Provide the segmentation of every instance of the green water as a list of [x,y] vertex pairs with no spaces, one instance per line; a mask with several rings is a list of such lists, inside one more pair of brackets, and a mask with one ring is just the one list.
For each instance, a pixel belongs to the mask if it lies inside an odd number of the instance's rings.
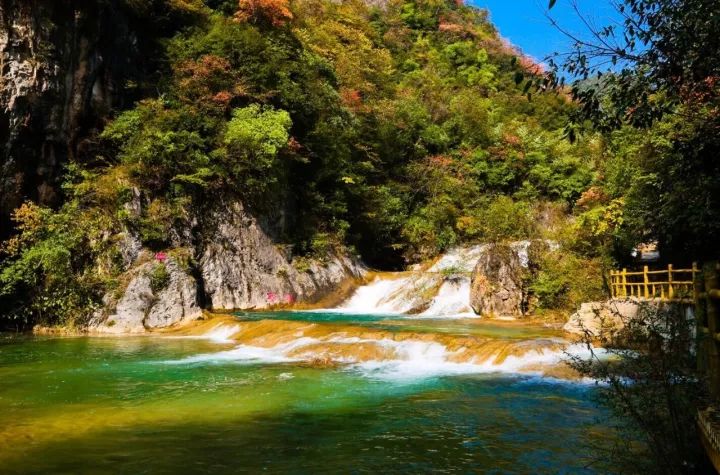
[[548,327],[505,323],[488,321],[480,319],[422,318],[416,318],[401,316],[394,314],[379,315],[375,314],[369,315],[323,311],[278,311],[276,312],[238,312],[234,314],[239,321],[255,321],[268,319],[277,320],[312,322],[327,324],[350,324],[392,331],[405,331],[427,333],[445,333],[459,335],[468,335],[492,338],[501,338],[524,339],[560,336],[559,330]]
[[[399,473],[590,473],[588,445],[603,436],[602,413],[591,401],[592,385],[499,374],[432,377],[397,381],[375,379],[348,367],[316,368],[300,363],[271,363],[227,361],[183,362],[182,358],[232,349],[235,344],[171,337],[67,338],[0,336],[0,473]],[[441,331],[506,333],[519,339],[523,330],[430,321],[408,323],[429,332],[435,323]],[[390,327],[403,324],[384,318],[335,317]],[[278,315],[274,317],[318,320],[329,316]]]

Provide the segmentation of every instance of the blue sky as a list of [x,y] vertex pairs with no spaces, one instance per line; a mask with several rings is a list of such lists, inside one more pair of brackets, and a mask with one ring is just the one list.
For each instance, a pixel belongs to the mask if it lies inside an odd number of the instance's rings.
[[[572,41],[555,29],[544,15],[548,2],[547,0],[466,0],[472,6],[489,9],[491,20],[500,31],[501,35],[508,39],[526,53],[539,60],[556,51],[568,51],[572,45]],[[584,35],[586,29],[570,5],[569,0],[559,0],[550,13],[560,25],[576,34]],[[615,17],[609,0],[577,0],[579,7],[594,23],[602,25],[609,24]]]

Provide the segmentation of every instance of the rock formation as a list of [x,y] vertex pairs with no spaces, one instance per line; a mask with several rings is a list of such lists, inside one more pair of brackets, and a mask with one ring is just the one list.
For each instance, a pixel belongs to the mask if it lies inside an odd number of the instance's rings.
[[345,280],[362,277],[363,269],[355,260],[340,254],[332,254],[319,259],[290,258],[265,232],[256,218],[249,214],[240,203],[234,202],[211,213],[209,221],[218,224],[209,232],[198,260],[206,294],[213,309],[226,309],[266,308],[272,305],[295,302],[314,302],[338,288]]
[[582,304],[576,313],[572,314],[568,321],[563,328],[565,332],[581,335],[589,334],[592,337],[599,338],[608,332],[622,329],[628,319],[636,318],[641,305],[638,300],[626,299],[624,300],[614,299],[602,302],[590,302]]
[[[318,258],[292,257],[279,246],[263,228],[258,220],[238,202],[221,203],[203,219],[199,233],[204,236],[195,248],[188,245],[157,254],[141,248],[139,241],[127,230],[118,236],[119,251],[128,270],[121,280],[127,284],[116,294],[110,293],[104,297],[105,307],[96,313],[90,323],[90,330],[107,333],[137,333],[167,327],[197,319],[202,316],[202,308],[213,310],[259,309],[298,303],[314,303],[340,288],[361,278],[366,269],[355,259],[339,251]],[[192,233],[179,230],[177,240],[189,239]]]
[[158,33],[145,26],[140,17],[122,2],[75,2],[68,0],[2,0],[0,4],[0,231],[0,240],[10,232],[9,213],[28,198],[46,206],[59,203],[58,181],[69,158],[92,159],[94,146],[93,137],[102,127],[110,110],[127,106],[138,97],[137,79],[143,75],[141,71],[152,59],[152,37]]
[[[107,308],[97,314],[92,326],[95,331],[106,333],[137,333],[170,326],[197,319],[203,314],[199,304],[198,287],[197,283],[175,259],[170,258],[165,262],[147,262],[138,266],[128,276],[130,280],[121,296],[115,303],[110,295],[106,299]],[[156,283],[158,271],[162,270],[163,279]]]
[[478,315],[500,317],[511,317],[523,315],[527,308],[527,293],[523,285],[523,274],[525,270],[522,264],[521,258],[517,250],[510,246],[501,244],[497,244],[488,247],[478,260],[471,277],[471,287],[470,302],[473,309]]

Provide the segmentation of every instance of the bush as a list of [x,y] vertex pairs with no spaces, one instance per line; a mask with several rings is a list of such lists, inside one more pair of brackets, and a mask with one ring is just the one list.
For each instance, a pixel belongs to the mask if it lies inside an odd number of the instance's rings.
[[548,250],[533,258],[537,260],[535,264],[537,271],[529,278],[528,287],[530,291],[538,300],[538,307],[545,309],[561,309],[573,311],[583,302],[602,300],[605,295],[604,286],[602,278],[602,267],[598,259],[590,259],[581,257],[566,249]]
[[458,222],[458,226],[465,237],[486,242],[499,242],[526,239],[532,237],[536,232],[530,208],[525,202],[517,202],[506,196],[500,196],[491,200],[485,207],[477,209],[471,216],[463,218]]
[[[628,473],[710,473],[702,468],[702,446],[697,438],[696,414],[703,401],[703,382],[696,370],[694,321],[687,318],[679,306],[660,307],[648,305],[642,306],[636,318],[624,319],[625,328],[599,335],[600,346],[607,349],[610,357],[601,357],[594,351],[590,358],[570,355],[569,364],[582,375],[604,383],[598,387],[598,401],[611,410],[616,443],[599,447],[597,463],[608,463],[613,469]],[[598,336],[587,333],[582,342],[592,349]]]
[[170,281],[170,274],[165,264],[163,263],[159,263],[154,266],[149,275],[150,281],[150,286],[154,294],[156,294],[165,289],[168,285]]

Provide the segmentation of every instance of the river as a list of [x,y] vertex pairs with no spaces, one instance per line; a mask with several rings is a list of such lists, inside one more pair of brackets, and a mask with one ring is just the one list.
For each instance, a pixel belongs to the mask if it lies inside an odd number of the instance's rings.
[[326,312],[241,313],[204,322],[188,334],[167,334],[160,336],[95,337],[0,336],[0,472],[5,473],[423,473],[594,473],[588,446],[607,436],[606,415],[593,401],[594,383],[578,379],[562,368],[563,351],[581,351],[566,342],[558,331],[541,326],[468,319],[407,318],[394,315]]

